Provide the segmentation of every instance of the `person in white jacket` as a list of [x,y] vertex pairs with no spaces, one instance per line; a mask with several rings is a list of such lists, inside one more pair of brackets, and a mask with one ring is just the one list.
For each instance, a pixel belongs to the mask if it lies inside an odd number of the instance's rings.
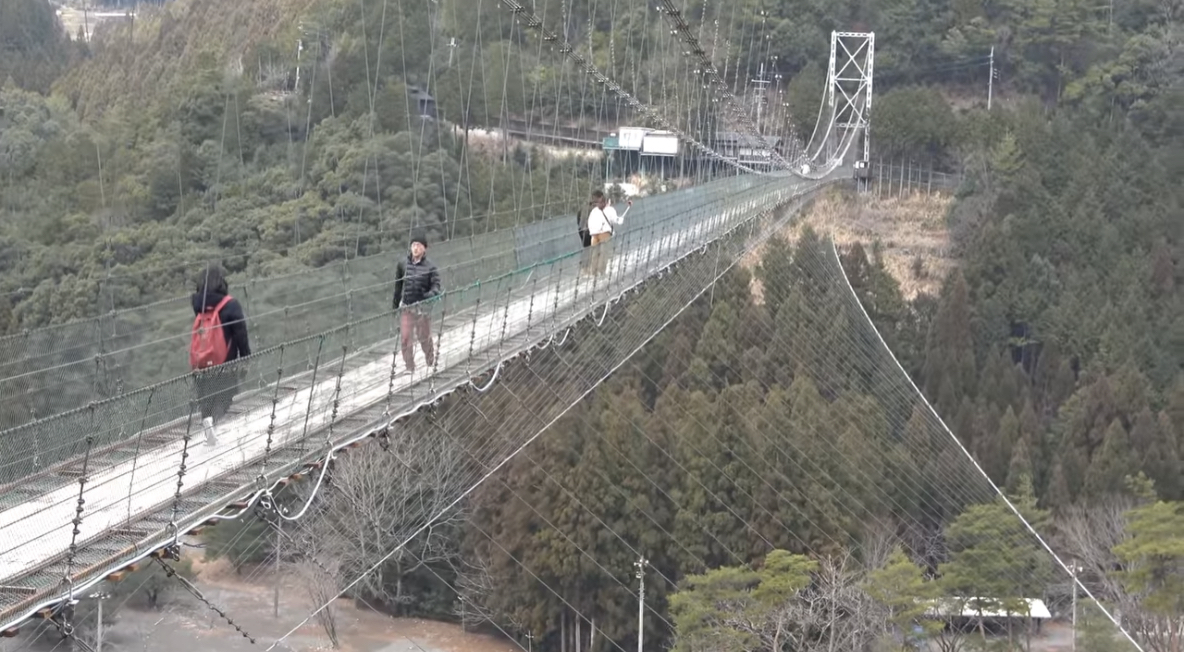
[[588,229],[593,249],[591,267],[594,274],[602,274],[611,254],[608,244],[613,232],[613,227],[623,224],[624,218],[632,204],[632,200],[628,201],[626,211],[618,216],[614,207],[610,205],[603,191],[597,190],[592,193],[592,198],[595,204],[588,217]]

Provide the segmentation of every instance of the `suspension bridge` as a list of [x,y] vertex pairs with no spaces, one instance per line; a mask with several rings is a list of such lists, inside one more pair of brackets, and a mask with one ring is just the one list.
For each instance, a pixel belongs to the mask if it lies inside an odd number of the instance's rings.
[[[48,614],[92,585],[175,543],[179,536],[247,509],[278,484],[309,473],[320,484],[333,454],[384,434],[401,419],[478,380],[493,384],[504,363],[563,337],[578,321],[602,318],[622,296],[723,239],[740,234],[749,248],[784,224],[761,218],[828,185],[853,179],[852,146],[867,130],[874,38],[871,34],[835,33],[835,46],[845,52],[848,66],[832,66],[815,136],[791,163],[772,151],[765,156],[781,159],[776,172],[757,174],[735,162],[732,174],[687,189],[638,200],[611,241],[612,254],[604,274],[587,273],[589,251],[581,249],[569,216],[559,217],[504,233],[442,243],[430,252],[452,287],[467,278],[473,283],[444,293],[430,308],[437,354],[432,366],[420,362],[414,374],[398,372],[398,312],[382,311],[328,331],[280,343],[227,366],[227,372],[267,379],[237,399],[213,446],[204,444],[194,407],[192,377],[185,375],[29,423],[0,434],[2,498],[0,516],[0,630],[11,630],[33,614]],[[488,276],[489,253],[501,254],[510,270]],[[692,146],[715,155],[691,135],[667,124]],[[389,297],[390,281],[368,289],[374,297]],[[592,72],[593,79],[614,86],[602,73]],[[675,30],[688,29],[675,12]]]
[[[798,211],[825,187],[857,181],[869,164],[874,34],[833,32],[826,86],[812,134],[803,146],[755,149],[764,164],[750,166],[716,152],[705,135],[686,130],[609,78],[529,9],[509,0],[507,9],[602,88],[726,172],[691,187],[637,200],[611,240],[609,262],[601,274],[589,268],[590,250],[582,249],[570,215],[438,244],[428,254],[441,268],[448,290],[429,305],[436,355],[431,366],[420,356],[414,374],[401,370],[398,351],[400,311],[384,309],[395,280],[380,273],[346,293],[349,320],[318,332],[294,333],[290,327],[296,307],[279,305],[269,312],[284,329],[260,328],[266,316],[251,308],[251,297],[266,294],[257,287],[242,288],[257,352],[224,367],[248,381],[212,445],[205,444],[194,402],[193,376],[182,373],[152,383],[122,379],[108,396],[30,420],[0,433],[0,631],[12,636],[31,618],[45,618],[68,631],[67,608],[96,583],[118,578],[144,560],[171,558],[181,538],[219,521],[247,517],[282,485],[299,479],[321,488],[334,458],[372,439],[389,445],[408,420],[450,395],[485,392],[516,370],[547,387],[547,408],[518,406],[524,427],[485,446],[480,468],[438,513],[426,514],[421,530],[464,498],[663,329],[742,258],[791,223]],[[677,8],[666,0],[663,13],[720,106],[722,117],[756,143],[766,142]],[[902,407],[924,402],[898,366],[883,370],[891,355],[878,339],[882,381],[898,390]],[[581,347],[582,364],[560,360],[547,369],[530,368],[532,352],[559,349],[583,337],[600,348]],[[868,320],[834,258],[829,281],[844,298],[848,320]],[[68,325],[1,341],[0,348],[67,340],[61,329],[90,327]],[[96,370],[128,356],[115,340],[97,343]],[[644,291],[657,289],[661,299],[633,312],[629,301]],[[610,342],[593,335],[615,311],[618,330]],[[20,375],[25,381],[40,372],[26,358]],[[981,474],[964,448],[963,472]],[[458,429],[479,431],[483,422],[475,416]],[[293,515],[276,517],[298,520],[310,507],[311,501]],[[375,557],[375,568],[395,551]],[[187,334],[170,334],[171,345]]]

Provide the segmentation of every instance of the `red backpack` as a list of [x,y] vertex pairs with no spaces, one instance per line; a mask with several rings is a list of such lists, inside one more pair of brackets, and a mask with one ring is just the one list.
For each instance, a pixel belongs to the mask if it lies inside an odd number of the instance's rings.
[[223,364],[227,359],[229,350],[220,317],[220,312],[227,303],[231,300],[231,296],[225,296],[212,311],[207,309],[195,317],[191,338],[190,355],[191,368],[196,370]]

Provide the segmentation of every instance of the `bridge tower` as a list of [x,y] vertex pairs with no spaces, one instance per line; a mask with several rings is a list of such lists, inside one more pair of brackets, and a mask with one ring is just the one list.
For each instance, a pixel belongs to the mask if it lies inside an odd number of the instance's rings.
[[860,150],[855,160],[855,178],[862,180],[867,179],[869,174],[870,146],[869,124],[872,106],[875,38],[874,32],[836,32],[832,32],[827,84],[827,102],[832,113],[834,131],[826,144],[828,156],[835,153],[833,149],[855,135],[851,131],[862,131]]

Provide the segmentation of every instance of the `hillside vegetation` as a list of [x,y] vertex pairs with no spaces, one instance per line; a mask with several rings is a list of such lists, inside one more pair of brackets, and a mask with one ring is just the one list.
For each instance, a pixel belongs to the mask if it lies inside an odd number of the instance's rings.
[[922,294],[936,296],[943,281],[955,265],[946,218],[955,198],[946,193],[911,192],[889,197],[864,196],[858,197],[829,196],[815,204],[814,208],[796,227],[808,226],[831,236],[838,245],[845,248],[857,243],[873,252],[900,286],[903,299],[912,300]]
[[[916,607],[918,599],[963,599],[969,589],[986,590],[999,602],[1040,595],[1063,614],[1069,597],[1057,569],[1002,501],[969,505],[955,487],[972,484],[975,471],[943,434],[931,457],[917,454],[933,436],[920,409],[902,420],[892,383],[867,382],[860,359],[868,350],[850,346],[866,330],[842,307],[846,286],[821,278],[818,262],[830,255],[830,244],[807,227],[793,241],[774,237],[748,266],[738,266],[598,389],[482,486],[465,508],[415,540],[349,594],[358,601],[398,614],[489,624],[542,648],[624,646],[637,636],[632,565],[639,551],[648,559],[646,641],[660,649],[779,650],[770,640],[792,634],[800,650],[826,650],[831,641],[843,641],[842,649],[901,650],[893,635],[917,620],[921,637],[942,649],[1038,649],[1017,630],[1004,641],[974,632],[945,631]],[[1120,604],[1125,620],[1142,642],[1167,643],[1161,626],[1175,617],[1182,506],[1178,500],[1160,501],[1145,475],[1165,479],[1158,461],[1111,448],[1093,457],[1084,485],[1048,485],[1048,459],[1063,459],[1078,443],[1079,405],[1098,389],[1082,382],[1050,419],[1033,408],[1047,379],[996,357],[976,378],[974,428],[1003,404],[998,430],[986,434],[951,423],[1023,513],[1062,552],[1092,561],[1083,577],[1110,608]],[[949,354],[945,346],[968,299],[953,286],[940,297],[906,301],[881,259],[853,243],[840,258],[860,301],[908,368],[917,368],[924,385]],[[340,458],[333,492],[323,495],[307,536],[316,542],[342,531],[344,515],[362,514],[404,529],[416,522],[401,502],[386,499],[391,486],[415,485],[430,502],[413,445],[403,444],[397,456],[379,451]],[[270,533],[263,524],[232,522],[216,527],[206,538],[207,556],[226,556],[239,567],[268,562]],[[542,378],[497,387],[495,398],[475,397],[491,427],[462,446],[486,447],[519,397],[538,391]],[[1147,396],[1165,402],[1151,446],[1171,451],[1182,435],[1170,420],[1184,405],[1180,388]],[[1099,612],[1083,603],[1080,645],[1099,650],[1125,650]],[[310,548],[344,564],[340,580],[352,579],[372,542],[363,536],[346,554],[309,543],[287,551],[298,568]],[[407,427],[448,442],[456,400]],[[1117,568],[1161,569],[1167,579],[1148,595],[1134,571],[1107,572]],[[572,332],[573,347],[594,347],[628,325],[609,323],[606,335]],[[624,310],[643,310],[662,293],[653,287]],[[1158,489],[1165,500],[1179,496],[1166,484]],[[767,290],[762,297],[752,290],[756,277]]]
[[[500,162],[468,154],[463,138],[412,117],[403,90],[409,85],[432,91],[446,120],[466,126],[496,126],[504,116],[531,116],[551,122],[631,120],[618,99],[589,89],[586,78],[545,48],[540,50],[504,10],[484,1],[477,12],[465,1],[356,3],[335,0],[179,1],[140,4],[136,21],[109,21],[89,45],[69,44],[44,0],[7,2],[0,70],[20,70],[2,92],[3,172],[0,176],[0,314],[0,329],[35,327],[174,295],[192,262],[221,256],[232,272],[267,275],[313,267],[348,256],[398,247],[412,222],[441,238],[483,231],[503,212],[516,221],[567,211],[590,184],[591,169],[572,162],[545,162],[525,151],[504,152]],[[878,5],[783,0],[766,7],[750,1],[692,8],[688,19],[720,27],[704,40],[736,81],[751,78],[760,60],[773,60],[784,80],[790,121],[806,133],[813,127],[830,29],[862,25],[877,30],[877,88],[892,90],[876,99],[877,155],[934,159],[941,165],[982,169],[1009,129],[1003,116],[956,115],[939,95],[911,82],[963,85],[984,78],[984,67],[949,64],[981,57],[995,43],[1001,93],[1026,93],[1134,141],[1159,143],[1168,175],[1184,166],[1168,143],[1178,136],[1179,9],[1169,2],[1123,2],[1110,20],[1075,0],[938,5],[912,0]],[[688,65],[660,17],[633,5],[613,10],[586,2],[549,1],[531,6],[614,79],[701,132],[715,121],[701,88],[687,81]],[[93,298],[107,278],[121,279],[101,308]],[[766,49],[745,47],[759,22],[769,37]],[[1016,113],[1044,122],[1034,105]]]
[[[877,31],[877,92],[872,137],[876,156],[925,161],[966,179],[944,217],[953,262],[940,282],[904,293],[875,246],[850,247],[842,259],[863,306],[905,369],[985,470],[1061,548],[1092,563],[1085,580],[1132,622],[1150,649],[1179,652],[1179,638],[1161,638],[1184,607],[1179,503],[1184,493],[1184,108],[1184,5],[1178,0],[1128,0],[1100,10],[1095,0],[833,2],[824,0],[741,0],[687,9],[692,24],[720,25],[716,58],[739,80],[776,55],[794,126],[813,125],[831,29],[865,28]],[[444,239],[571,211],[603,174],[598,166],[544,159],[525,147],[496,156],[471,156],[462,127],[495,126],[504,115],[563,122],[635,120],[488,1],[402,2],[175,0],[80,47],[56,31],[44,0],[5,1],[0,68],[7,71],[0,99],[0,334],[178,295],[195,260],[220,259],[238,277],[304,270],[349,256],[401,249],[412,224]],[[368,585],[390,611],[452,618],[456,593],[433,577],[454,578],[458,561],[480,559],[498,572],[482,606],[489,619],[534,635],[553,648],[573,640],[574,613],[477,533],[477,525],[573,599],[605,636],[628,645],[636,620],[629,593],[601,578],[549,522],[627,579],[632,563],[565,494],[543,485],[548,475],[569,480],[596,513],[642,541],[680,541],[652,563],[681,585],[655,599],[672,628],[654,624],[656,640],[701,650],[705,630],[735,633],[715,650],[774,649],[767,602],[738,600],[728,587],[781,579],[779,596],[806,620],[802,587],[852,580],[898,611],[835,607],[879,620],[844,620],[850,631],[889,633],[905,605],[960,589],[940,578],[952,568],[1011,597],[1059,594],[1035,551],[987,548],[1024,585],[991,585],[992,569],[970,563],[977,540],[1020,536],[998,503],[914,512],[890,474],[851,504],[873,510],[885,494],[903,499],[891,517],[920,522],[928,548],[854,561],[845,575],[833,565],[870,540],[859,520],[838,515],[832,498],[845,484],[854,457],[868,446],[860,431],[833,427],[865,407],[868,398],[807,380],[768,343],[807,333],[827,354],[843,354],[828,337],[851,323],[752,293],[752,276],[780,274],[798,284],[793,254],[823,241],[807,236],[767,246],[761,260],[733,273],[591,398],[500,477],[527,499],[511,500],[502,484],[488,484],[437,563],[393,566]],[[696,129],[721,124],[657,13],[640,3],[541,0],[536,10],[615,79]],[[724,451],[753,434],[741,415],[772,423],[806,451],[830,433],[834,449],[814,456],[831,481],[794,476],[775,486],[788,500],[741,499],[766,477],[741,468],[778,459],[767,449],[736,456]],[[995,46],[999,105],[953,109],[944,94],[985,87],[985,55]],[[421,122],[407,106],[407,86],[425,87],[437,97],[443,120]],[[900,477],[917,477],[951,461],[907,458],[883,449]],[[235,554],[242,563],[268,555],[266,545],[246,551],[213,545],[210,554]],[[667,497],[625,466],[625,459],[659,475]],[[768,48],[750,48],[754,25],[764,24]],[[653,508],[653,521],[628,508],[631,500]],[[1089,650],[1117,650],[1102,633]],[[812,638],[794,649],[827,648]],[[740,522],[763,523],[757,537]]]

